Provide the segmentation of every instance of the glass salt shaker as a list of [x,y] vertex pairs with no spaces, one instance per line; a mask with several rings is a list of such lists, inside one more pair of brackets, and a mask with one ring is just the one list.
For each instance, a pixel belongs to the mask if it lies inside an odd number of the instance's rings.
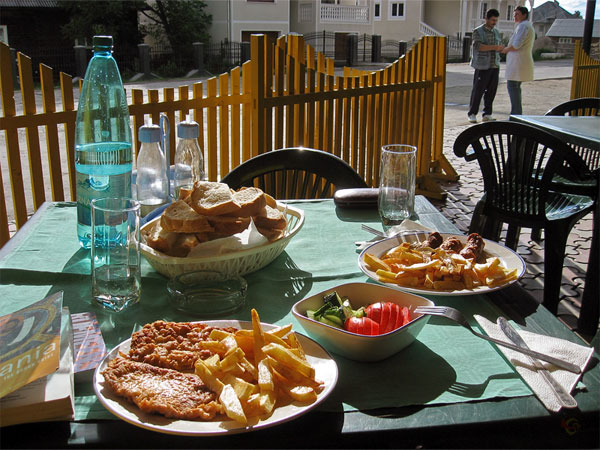
[[175,165],[174,172],[174,186],[176,198],[179,198],[179,190],[182,188],[192,188],[195,182],[207,179],[206,173],[204,169],[204,159],[197,140],[199,135],[199,126],[197,122],[191,120],[188,114],[186,121],[178,123],[177,130],[179,141],[176,149],[174,161]]

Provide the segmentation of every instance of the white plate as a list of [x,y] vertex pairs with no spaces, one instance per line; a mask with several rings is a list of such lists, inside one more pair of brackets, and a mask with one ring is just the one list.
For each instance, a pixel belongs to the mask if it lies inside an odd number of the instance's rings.
[[[417,242],[424,241],[430,233],[420,231],[418,232],[407,232],[393,238],[386,239],[376,242],[363,250],[359,256],[358,261],[359,266],[362,271],[373,280],[390,287],[401,290],[418,294],[431,294],[443,296],[457,296],[483,294],[501,289],[514,283],[524,275],[526,268],[524,260],[513,250],[495,242],[485,239],[484,256],[489,257],[497,256],[505,267],[511,269],[516,268],[518,273],[517,278],[505,284],[496,287],[480,286],[473,289],[468,289],[449,291],[444,291],[422,288],[416,288],[390,283],[385,283],[380,281],[374,271],[370,270],[364,261],[364,254],[369,253],[379,257],[389,250],[403,242]],[[447,237],[456,236],[463,244],[467,241],[467,236],[444,233],[440,233],[445,240]]]
[[[124,398],[118,396],[108,387],[104,385],[104,378],[101,372],[105,369],[109,361],[118,356],[119,352],[128,353],[130,345],[130,339],[123,342],[112,350],[105,358],[96,370],[94,377],[94,390],[99,400],[111,413],[128,422],[139,427],[163,433],[190,436],[201,436],[243,433],[265,428],[289,421],[310,411],[326,399],[334,389],[338,376],[337,365],[328,352],[313,340],[301,334],[296,333],[298,338],[306,353],[308,362],[315,368],[315,378],[324,382],[324,389],[318,396],[316,402],[308,405],[295,402],[275,409],[271,417],[260,421],[256,418],[251,418],[247,427],[229,419],[208,421],[195,421],[172,419],[156,414],[150,414],[142,411],[135,405]],[[210,326],[221,327],[234,327],[240,329],[252,329],[251,322],[231,320],[202,321]],[[276,327],[269,324],[263,324],[265,330]]]

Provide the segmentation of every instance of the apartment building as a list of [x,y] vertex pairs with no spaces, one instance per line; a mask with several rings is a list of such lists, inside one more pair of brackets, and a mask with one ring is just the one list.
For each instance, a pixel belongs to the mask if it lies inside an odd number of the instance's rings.
[[425,0],[424,7],[423,21],[440,34],[451,36],[462,37],[484,22],[486,11],[491,8],[497,9],[500,15],[497,27],[500,33],[507,37],[511,35],[515,27],[513,15],[516,6],[525,6],[531,11],[533,7],[534,0]]
[[226,38],[233,41],[247,41],[252,33],[263,33],[273,38],[290,33],[306,34],[324,32],[370,34],[382,35],[382,39],[410,41],[425,35],[443,35],[461,37],[483,22],[487,9],[496,8],[500,11],[499,31],[507,36],[514,30],[513,12],[515,7],[524,5],[532,9],[534,0],[206,0],[208,12],[213,15],[212,36],[215,42]]
[[250,34],[263,34],[276,39],[278,36],[288,34],[293,31],[290,27],[290,0],[204,0],[207,6],[206,11],[212,15],[211,37],[215,43],[225,39],[232,41],[250,41]]

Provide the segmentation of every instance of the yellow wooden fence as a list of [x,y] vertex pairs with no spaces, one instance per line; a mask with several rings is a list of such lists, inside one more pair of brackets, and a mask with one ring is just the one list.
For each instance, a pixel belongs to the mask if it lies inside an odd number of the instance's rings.
[[600,60],[591,58],[581,47],[581,41],[577,39],[575,46],[571,90],[570,98],[574,99],[586,97],[600,97]]
[[[406,55],[384,69],[373,73],[345,68],[343,76],[335,76],[333,62],[304,44],[302,36],[294,35],[280,38],[272,45],[260,34],[251,37],[251,60],[217,77],[189,86],[145,91],[133,88],[129,107],[138,151],[137,130],[147,115],[157,124],[161,113],[165,113],[171,122],[170,146],[172,160],[175,147],[175,124],[189,114],[200,124],[200,143],[205,156],[209,179],[216,181],[247,159],[270,150],[294,146],[312,147],[333,153],[348,162],[372,187],[378,184],[380,146],[389,143],[404,143],[418,146],[417,180],[419,192],[442,199],[445,195],[437,183],[438,179],[456,179],[457,175],[443,154],[443,138],[446,42],[444,37],[424,37]],[[8,221],[14,217],[17,230],[48,197],[55,201],[75,199],[74,136],[75,108],[73,79],[68,75],[60,73],[61,110],[57,110],[52,69],[40,64],[43,112],[37,112],[31,59],[18,53],[21,107],[17,112],[9,48],[0,42],[0,85],[3,113],[0,119],[0,131],[5,133],[6,155],[0,161],[9,167],[0,169],[0,247],[9,239]],[[2,173],[9,176],[11,204],[7,204]],[[23,138],[26,142],[26,152],[21,150]],[[42,142],[46,143],[46,156],[42,152]],[[46,132],[40,135],[38,127],[44,127]]]

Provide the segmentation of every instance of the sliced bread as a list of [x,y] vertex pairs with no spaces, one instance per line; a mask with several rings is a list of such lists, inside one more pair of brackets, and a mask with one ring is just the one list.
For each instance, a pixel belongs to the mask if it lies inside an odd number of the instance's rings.
[[213,239],[219,237],[224,237],[239,233],[247,229],[250,223],[250,217],[217,216],[206,216],[214,230],[214,233],[209,234]]
[[193,191],[193,187],[187,188],[189,187],[180,187],[179,190],[178,195],[178,199],[181,200],[188,202],[190,199],[191,195]]
[[233,200],[239,205],[240,209],[234,213],[239,217],[250,217],[259,214],[266,204],[266,199],[263,191],[255,187],[243,187],[233,194]]
[[177,233],[177,238],[176,240],[167,253],[168,255],[178,257],[185,257],[188,255],[192,248],[196,247],[199,243],[199,242],[195,234]]
[[283,229],[268,228],[256,226],[257,230],[271,242],[275,241],[285,236],[285,230]]
[[190,206],[199,214],[210,216],[229,214],[236,214],[240,210],[240,206],[234,200],[232,192],[226,184],[214,182],[202,181],[195,183],[193,191],[189,199]]
[[148,246],[160,252],[167,253],[171,249],[177,238],[177,234],[175,233],[165,231],[161,226],[160,221],[156,221],[152,225],[145,228],[142,232],[142,238]]
[[254,222],[258,228],[262,228],[282,230],[286,228],[287,224],[287,221],[283,213],[278,209],[265,205],[265,206],[258,215],[254,216],[253,217]]
[[266,193],[264,193],[264,195],[266,202],[267,205],[273,208],[277,208],[277,203],[275,199],[270,195]]
[[161,227],[167,231],[181,233],[191,233],[208,232],[212,231],[212,228],[205,216],[199,214],[183,200],[179,200],[171,204],[164,212],[161,217]]

